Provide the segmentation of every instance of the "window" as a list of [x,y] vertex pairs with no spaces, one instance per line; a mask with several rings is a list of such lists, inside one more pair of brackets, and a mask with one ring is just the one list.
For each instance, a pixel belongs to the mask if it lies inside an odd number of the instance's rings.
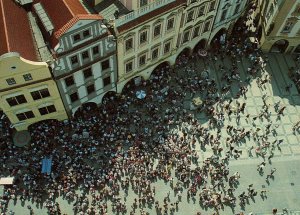
[[16,115],[19,121],[23,121],[27,119],[34,118],[35,117],[32,111],[29,111],[25,112],[17,114]]
[[78,58],[75,54],[75,56],[73,56],[69,59],[71,59],[71,64],[73,65],[78,63]]
[[70,96],[69,94],[70,98],[70,99],[72,103],[78,101],[76,100],[80,100],[79,99],[77,92],[74,93],[73,92]]
[[132,61],[127,63],[126,62],[125,69],[126,73],[131,72],[133,69],[133,62]]
[[270,8],[266,16],[266,18],[268,21],[273,14],[274,12],[274,6],[275,5],[271,4]]
[[158,58],[158,54],[159,48],[157,48],[153,50],[152,53],[152,60]]
[[283,33],[287,33],[291,31],[294,25],[294,22],[288,21],[287,21],[282,31]]
[[226,19],[227,13],[227,9],[225,9],[224,11],[223,9],[221,16],[220,21],[224,21]]
[[146,6],[148,4],[148,0],[140,0],[140,7]]
[[194,3],[198,1],[196,0],[190,0],[190,3]]
[[109,75],[108,77],[104,78],[103,81],[103,86],[106,87],[106,86],[111,84],[111,80]]
[[71,77],[64,78],[66,79],[64,80],[67,87],[74,85],[75,81],[74,83],[74,79],[73,76],[69,76]]
[[39,111],[41,115],[46,115],[51,113],[56,112],[56,109],[54,105],[49,105],[51,106],[47,106],[45,107],[39,108]]
[[83,37],[86,38],[90,36],[90,30],[87,30],[83,31]]
[[133,47],[133,38],[130,38],[126,40],[125,45],[125,50],[128,51],[132,49]]
[[234,15],[238,13],[240,8],[241,4],[237,4],[235,8]]
[[140,44],[142,44],[146,42],[147,40],[147,31],[144,31],[140,33]]
[[205,7],[205,5],[201,5],[203,6],[200,6],[198,14],[198,17],[200,17],[204,15]]
[[93,76],[92,69],[90,68],[86,68],[88,69],[83,70],[83,74],[85,79],[86,79]]
[[171,42],[169,42],[165,44],[164,47],[164,54],[166,54],[170,52]]
[[207,32],[208,30],[209,32],[210,24],[211,21],[210,20],[206,22],[204,26],[203,33]]
[[73,41],[74,43],[79,42],[81,38],[80,35],[81,34],[75,34],[77,35],[73,35]]
[[146,54],[145,54],[139,57],[139,66],[142,66],[146,64]]
[[89,59],[89,56],[88,51],[86,51],[82,52],[81,56],[82,54],[82,59],[85,60]]
[[167,25],[167,30],[170,30],[174,28],[174,18],[170,18],[169,20],[168,18]]
[[19,95],[14,97],[8,98],[6,100],[11,107],[14,106],[25,103],[27,103],[27,101],[24,95]]
[[156,37],[160,35],[161,33],[161,24],[159,24],[155,26],[154,29],[154,37]]
[[94,92],[95,92],[95,88],[94,84],[92,84],[86,87],[87,93],[88,95]]
[[16,82],[14,78],[8,78],[10,79],[6,79],[7,84],[10,85],[16,84]]
[[92,52],[94,56],[95,55],[99,54],[99,48],[100,47],[96,46],[92,48]]
[[215,6],[215,3],[217,2],[213,1],[210,3],[209,10],[209,12],[213,11]]
[[197,38],[195,37],[199,36],[200,26],[198,26],[194,28],[193,37],[193,38]]
[[194,12],[194,10],[188,12],[186,22],[189,22],[193,20]]
[[106,60],[101,62],[102,71],[103,71],[110,68],[110,64],[109,60]]
[[185,42],[189,41],[189,37],[190,31],[186,31],[183,35],[183,39],[182,43],[187,43]]
[[50,94],[47,88],[40,90],[31,92],[31,97],[32,95],[33,100],[38,100],[44,98],[50,97]]
[[23,77],[25,81],[28,81],[32,80],[32,77],[30,73],[26,74],[24,74]]

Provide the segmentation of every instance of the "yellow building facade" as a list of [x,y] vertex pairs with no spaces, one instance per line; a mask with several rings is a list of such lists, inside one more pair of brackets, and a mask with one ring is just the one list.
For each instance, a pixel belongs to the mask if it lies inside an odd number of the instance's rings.
[[260,24],[262,25],[260,41],[261,49],[266,52],[291,53],[299,53],[300,49],[300,18],[299,20],[300,12],[300,0],[291,0],[287,1],[281,0],[274,0],[270,1],[265,1],[261,2],[260,9],[261,20]]
[[52,77],[47,63],[43,62],[35,62],[22,58],[19,53],[13,52],[0,55],[0,108],[7,116],[11,123],[11,127],[16,129],[17,131],[26,130],[28,126],[37,122],[50,119],[61,120],[67,119],[67,115],[63,104],[56,84]]

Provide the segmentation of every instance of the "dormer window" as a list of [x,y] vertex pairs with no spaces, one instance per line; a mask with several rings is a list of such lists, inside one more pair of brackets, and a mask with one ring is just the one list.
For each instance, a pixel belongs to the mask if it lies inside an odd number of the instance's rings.
[[84,32],[83,30],[83,37],[85,38],[90,36],[90,31],[89,30],[85,30]]

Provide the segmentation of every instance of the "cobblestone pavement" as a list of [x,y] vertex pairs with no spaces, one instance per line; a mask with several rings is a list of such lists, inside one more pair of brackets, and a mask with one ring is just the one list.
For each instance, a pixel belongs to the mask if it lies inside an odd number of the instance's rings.
[[[290,84],[293,84],[288,75],[288,68],[292,66],[297,67],[291,56],[284,56],[280,54],[268,54],[269,61],[266,67],[266,72],[272,75],[271,83],[268,83],[264,89],[259,88],[255,79],[248,86],[249,89],[245,98],[241,97],[238,99],[240,103],[246,102],[245,114],[242,115],[239,121],[235,115],[230,118],[225,114],[225,125],[222,129],[223,148],[226,148],[225,144],[225,140],[228,135],[226,131],[226,125],[238,126],[248,129],[260,128],[263,132],[268,121],[258,119],[253,122],[253,117],[258,115],[263,105],[262,96],[267,93],[267,104],[270,105],[272,125],[278,131],[268,140],[271,142],[276,139],[284,139],[280,150],[275,150],[271,164],[267,164],[264,176],[259,175],[256,169],[258,164],[262,162],[262,158],[254,155],[250,156],[248,152],[249,147],[254,145],[254,140],[247,141],[239,147],[242,152],[242,156],[238,159],[229,160],[230,173],[240,172],[241,178],[235,193],[239,194],[247,189],[248,185],[251,183],[258,192],[263,189],[267,189],[267,198],[262,199],[259,195],[249,201],[250,205],[246,204],[245,208],[240,208],[238,204],[234,212],[228,206],[218,214],[235,214],[245,210],[246,214],[252,212],[255,214],[272,214],[272,209],[277,208],[280,214],[283,208],[287,208],[290,215],[300,214],[300,138],[299,134],[294,135],[292,128],[295,123],[300,120],[300,96],[294,85],[288,93],[285,88]],[[200,211],[203,214],[213,214],[213,210],[209,209],[206,211],[199,206],[199,200],[198,195],[195,201],[193,198],[187,199],[186,191],[183,191],[182,200],[179,205],[179,210],[174,214],[185,215],[193,215]],[[208,68],[210,75],[215,77],[219,85],[221,81],[221,74],[218,70],[220,64],[226,66],[232,64],[229,59],[219,60],[205,64],[201,59],[197,64],[198,68]],[[174,203],[177,199],[173,194],[169,184],[162,181],[157,181],[155,185],[156,187],[156,199],[162,200],[171,190],[170,199]],[[12,201],[8,207],[17,213],[15,214],[30,214],[26,206],[31,204],[36,214],[47,214],[45,208],[39,208],[27,201],[24,207],[18,204],[14,205]],[[238,63],[238,67],[241,72],[241,77],[243,80],[247,77],[246,71],[250,63],[247,59],[241,59]],[[212,150],[208,147],[204,150],[200,149],[200,146],[196,144],[196,149],[200,156],[199,162],[201,162],[209,156],[213,154]],[[273,107],[273,105],[280,100],[280,105],[286,106],[285,115],[278,119]],[[73,214],[72,206],[60,198],[58,200],[61,206],[62,213]],[[129,208],[133,201],[137,196],[133,191],[129,190],[128,194],[121,193],[122,198],[127,200],[126,201]],[[277,169],[274,180],[270,179],[268,184],[265,179],[268,172],[274,167]],[[195,113],[195,116],[203,123],[208,126],[206,115]],[[233,88],[227,98],[234,98],[237,89]],[[152,215],[156,214],[154,207],[146,210]],[[188,106],[190,99],[188,94],[184,104]],[[180,132],[180,128],[174,128],[173,132]],[[248,113],[250,115],[249,119],[245,118]],[[140,214],[139,209],[135,214]],[[109,214],[112,214],[110,207]],[[233,104],[237,101],[233,99]]]

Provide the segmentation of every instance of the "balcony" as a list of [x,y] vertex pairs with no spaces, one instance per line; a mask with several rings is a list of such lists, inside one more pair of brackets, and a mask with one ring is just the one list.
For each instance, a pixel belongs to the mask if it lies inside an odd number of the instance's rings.
[[168,4],[177,1],[175,0],[157,0],[153,2],[148,4],[147,5],[137,9],[136,11],[132,11],[129,13],[125,15],[121,16],[117,19],[116,20],[116,27],[118,27],[127,23],[144,15],[159,8],[164,6]]

